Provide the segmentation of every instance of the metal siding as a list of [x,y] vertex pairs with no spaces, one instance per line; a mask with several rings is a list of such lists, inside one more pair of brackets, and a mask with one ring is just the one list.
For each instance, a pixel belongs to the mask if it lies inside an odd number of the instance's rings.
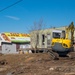
[[2,46],[2,52],[3,54],[7,54],[11,51],[10,46],[12,45],[8,44],[10,45],[6,44],[3,43]]
[[11,47],[11,49],[10,53],[18,53],[16,50],[16,44],[13,43]]
[[17,53],[16,50],[16,45],[14,44],[2,44],[2,53],[5,54],[10,54]]

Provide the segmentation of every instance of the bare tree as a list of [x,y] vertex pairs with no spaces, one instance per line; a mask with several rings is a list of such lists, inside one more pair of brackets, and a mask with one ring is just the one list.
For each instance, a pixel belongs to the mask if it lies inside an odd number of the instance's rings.
[[34,22],[34,24],[31,28],[31,32],[30,30],[31,34],[31,47],[35,49],[35,52],[37,50],[39,43],[39,38],[40,40],[39,35],[41,29],[43,31],[44,26],[45,28],[45,24],[43,24],[43,19],[40,19],[39,22]]

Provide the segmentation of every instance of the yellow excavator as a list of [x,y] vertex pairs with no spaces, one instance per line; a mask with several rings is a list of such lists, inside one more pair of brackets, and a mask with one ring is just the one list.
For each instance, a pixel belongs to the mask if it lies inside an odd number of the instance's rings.
[[58,53],[59,56],[66,55],[70,54],[68,53],[75,51],[73,50],[74,38],[74,23],[72,21],[71,23],[67,28],[66,26],[66,30],[61,30],[59,31],[57,30],[53,32],[53,37],[51,47],[52,47],[52,51],[56,53]]

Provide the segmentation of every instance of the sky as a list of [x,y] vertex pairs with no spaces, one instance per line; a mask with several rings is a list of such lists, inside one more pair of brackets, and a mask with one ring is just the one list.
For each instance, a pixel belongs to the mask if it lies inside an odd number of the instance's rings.
[[34,26],[34,22],[38,22],[37,23],[42,19],[43,20],[43,24],[45,24],[45,28],[58,27],[67,26],[73,21],[75,24],[75,0],[23,0],[20,2],[2,11],[1,10],[13,4],[18,1],[20,0],[0,0],[0,32],[9,32],[24,33],[29,33],[29,30],[31,30],[31,27]]

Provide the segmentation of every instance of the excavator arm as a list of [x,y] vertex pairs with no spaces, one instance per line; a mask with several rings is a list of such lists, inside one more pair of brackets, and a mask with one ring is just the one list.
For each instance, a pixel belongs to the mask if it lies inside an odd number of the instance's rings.
[[71,43],[73,47],[74,39],[74,23],[72,21],[71,23],[66,29],[66,37],[64,38],[68,39],[69,33],[70,31],[71,35],[71,42],[73,43]]

